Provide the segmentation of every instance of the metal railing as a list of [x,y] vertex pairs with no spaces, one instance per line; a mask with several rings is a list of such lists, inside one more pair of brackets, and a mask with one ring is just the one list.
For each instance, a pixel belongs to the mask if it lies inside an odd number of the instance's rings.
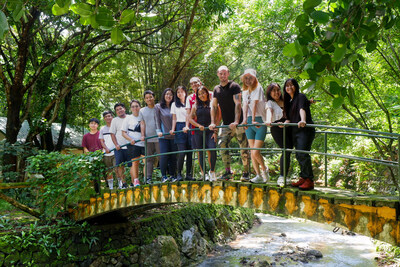
[[[203,181],[205,178],[205,151],[217,151],[228,150],[232,151],[239,150],[256,150],[267,151],[271,153],[283,153],[283,166],[286,166],[286,153],[288,152],[314,154],[324,156],[324,178],[326,187],[328,184],[328,157],[332,157],[348,159],[357,161],[368,162],[395,168],[397,169],[397,181],[400,182],[400,134],[353,128],[322,125],[312,124],[308,124],[305,126],[314,128],[323,129],[340,130],[340,132],[330,131],[316,131],[316,134],[323,134],[324,138],[324,152],[306,151],[286,148],[286,131],[287,127],[293,126],[297,127],[297,123],[271,123],[271,127],[278,126],[283,128],[283,148],[242,148],[238,147],[226,148],[219,148],[205,149],[205,139],[207,127],[204,128],[203,135],[203,149],[195,149],[162,153],[151,155],[147,155],[147,140],[160,137],[158,135],[150,136],[145,138],[145,156],[137,159],[125,162],[124,164],[154,157],[165,155],[177,154],[189,152],[203,152]],[[397,156],[397,161],[380,159],[376,159],[347,155],[328,153],[328,135],[342,135],[357,136],[373,138],[382,138],[394,140],[397,140],[398,145]],[[241,124],[236,127],[247,127],[256,126],[253,124]],[[285,186],[286,186],[286,176],[287,178],[286,168],[283,169]],[[189,135],[191,131],[200,131],[200,128],[194,128],[187,131]],[[218,126],[215,128],[228,128],[228,125],[223,125],[222,126]],[[147,161],[146,159],[144,168],[147,170]],[[170,135],[168,132],[162,135],[165,136]],[[174,131],[175,134],[184,131]],[[121,147],[130,145],[128,143],[121,146]],[[134,140],[138,142],[142,140]],[[111,168],[118,167],[116,166],[110,167]]]

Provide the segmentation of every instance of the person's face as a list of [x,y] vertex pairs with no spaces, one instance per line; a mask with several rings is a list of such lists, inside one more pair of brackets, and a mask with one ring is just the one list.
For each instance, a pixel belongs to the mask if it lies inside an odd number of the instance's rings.
[[155,101],[154,96],[151,94],[146,94],[144,99],[146,104],[149,106],[153,106]]
[[245,86],[250,87],[253,85],[256,78],[253,76],[249,74],[247,74],[243,77],[243,81],[245,85]]
[[134,102],[133,101],[130,107],[133,114],[138,114],[140,109],[140,105],[138,103]]
[[110,124],[113,118],[113,115],[109,113],[110,114],[106,114],[103,118],[106,123],[106,124]]
[[190,85],[194,92],[196,93],[198,89],[201,85],[201,82],[197,80],[192,82],[191,81]]
[[180,89],[177,90],[177,97],[182,100],[184,100],[184,99],[186,95],[185,91],[184,90],[180,88]]
[[208,94],[205,90],[201,90],[198,92],[198,96],[201,101],[206,102],[208,99]]
[[173,95],[172,91],[167,91],[164,97],[164,99],[168,104],[171,103],[172,99],[173,99]]
[[286,85],[285,89],[288,94],[293,98],[293,97],[295,93],[295,89],[296,91],[294,84],[293,86],[292,81],[291,83],[290,81],[286,83]]
[[123,117],[125,115],[126,109],[124,107],[120,106],[119,106],[117,107],[116,107],[115,111],[118,117]]
[[92,130],[97,130],[99,125],[95,122],[93,121],[89,123],[89,128]]
[[281,96],[281,92],[280,88],[279,88],[275,86],[271,91],[270,96],[271,94],[272,99],[277,102],[278,101],[280,100]]
[[217,76],[219,77],[220,82],[222,82],[223,83],[228,81],[229,73],[229,71],[224,69],[222,70],[221,70],[217,72]]

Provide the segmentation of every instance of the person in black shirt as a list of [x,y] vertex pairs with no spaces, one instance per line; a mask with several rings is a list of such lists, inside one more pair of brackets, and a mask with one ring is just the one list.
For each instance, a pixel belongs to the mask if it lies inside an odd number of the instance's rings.
[[[299,126],[292,126],[291,129],[292,139],[294,147],[298,150],[310,151],[312,143],[315,137],[315,128],[305,127],[308,124],[313,124],[310,109],[310,102],[305,95],[299,92],[299,85],[295,79],[287,79],[284,85],[284,110],[286,115],[286,119],[285,123],[297,123]],[[298,182],[292,183],[292,186],[298,187],[302,190],[310,190],[314,189],[313,174],[310,154],[304,153],[296,152],[296,158],[300,166],[300,177]]]
[[[248,142],[245,133],[244,127],[235,127],[242,121],[241,94],[241,88],[237,83],[228,80],[229,76],[229,70],[225,65],[218,68],[217,74],[220,80],[220,84],[214,87],[213,96],[211,107],[211,123],[209,126],[210,130],[214,130],[216,126],[216,122],[218,109],[218,105],[220,107],[223,123],[223,125],[228,125],[228,128],[221,128],[219,134],[219,146],[222,148],[228,148],[230,142],[233,137],[236,137],[241,148],[248,148]],[[229,150],[222,150],[221,155],[225,168],[225,174],[218,179],[225,180],[229,180],[233,177],[230,168],[231,160]],[[243,172],[241,181],[249,181],[249,171],[248,164],[249,154],[248,150],[240,150],[243,166]]]

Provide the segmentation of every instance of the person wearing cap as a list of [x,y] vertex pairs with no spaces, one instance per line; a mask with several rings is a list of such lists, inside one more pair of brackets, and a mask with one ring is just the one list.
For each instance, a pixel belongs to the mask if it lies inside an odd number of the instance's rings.
[[268,170],[265,164],[263,156],[258,148],[264,147],[264,143],[267,127],[262,123],[265,119],[265,102],[263,89],[256,76],[256,71],[253,69],[246,69],[244,73],[241,77],[241,80],[243,84],[242,98],[243,102],[243,119],[242,124],[263,125],[261,126],[254,126],[246,127],[246,134],[250,148],[255,148],[255,150],[251,150],[251,158],[254,169],[256,173],[256,177],[255,177],[249,181],[253,183],[265,183],[269,181]]
[[[214,130],[216,126],[218,110],[218,105],[220,109],[223,122],[223,125],[228,126],[220,129],[219,136],[219,145],[221,148],[229,148],[229,144],[233,137],[235,136],[241,148],[248,148],[248,142],[246,136],[244,127],[235,127],[242,121],[241,88],[237,83],[229,80],[229,69],[225,66],[220,66],[217,71],[217,75],[220,81],[220,84],[214,87],[213,97],[211,107],[211,123],[209,126],[210,130]],[[223,180],[229,180],[232,178],[231,165],[231,157],[228,149],[225,149],[221,151],[222,160],[225,167],[225,173],[218,179]],[[241,181],[249,181],[249,175],[248,162],[249,154],[247,150],[240,149],[243,166],[243,172]]]

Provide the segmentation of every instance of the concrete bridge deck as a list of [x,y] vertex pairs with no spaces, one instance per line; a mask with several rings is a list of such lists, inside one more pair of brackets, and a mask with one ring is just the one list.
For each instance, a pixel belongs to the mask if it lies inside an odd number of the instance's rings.
[[199,203],[218,204],[249,208],[277,214],[292,216],[329,224],[396,245],[400,245],[399,201],[398,197],[391,197],[362,194],[356,192],[320,187],[310,191],[301,191],[296,188],[287,187],[283,188],[273,185],[227,182],[185,182],[145,185],[130,189],[109,191],[100,196],[95,196],[86,201],[82,201],[75,207],[69,210],[72,217],[77,221],[88,220],[101,216],[114,216],[109,213],[121,212],[142,207],[179,203]]

